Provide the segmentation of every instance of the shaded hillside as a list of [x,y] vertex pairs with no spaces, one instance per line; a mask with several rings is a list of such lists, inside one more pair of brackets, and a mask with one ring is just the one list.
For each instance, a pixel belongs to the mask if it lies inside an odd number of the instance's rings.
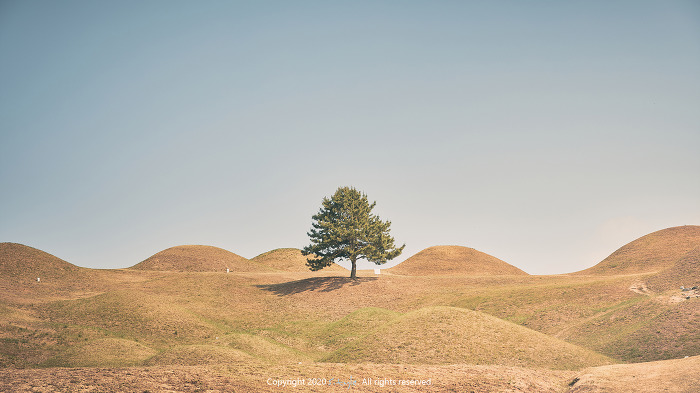
[[446,275],[450,274],[473,275],[528,275],[525,272],[497,258],[471,248],[459,246],[434,246],[423,250],[399,264],[389,269],[392,274],[413,275]]
[[[303,255],[299,249],[293,248],[279,248],[259,255],[251,259],[251,261],[276,270],[288,272],[306,272],[310,271],[308,266],[306,265],[307,257]],[[330,271],[347,272],[347,270],[341,266],[334,263],[332,265],[323,269],[323,271]]]
[[656,272],[670,267],[679,259],[692,250],[700,246],[700,226],[689,225],[687,226],[673,227],[654,232],[637,239],[621,247],[595,266],[577,273],[578,274],[612,275],[619,274],[630,274]]
[[229,251],[217,247],[200,245],[183,245],[170,248],[157,253],[143,261],[132,267],[131,269],[165,271],[196,272],[224,272],[228,269],[232,272],[246,272],[269,271],[270,269],[256,263],[252,262],[245,258]]
[[512,323],[479,312],[451,307],[428,307],[411,312],[392,321],[371,332],[364,337],[340,349],[323,360],[329,362],[360,363],[364,362],[381,363],[433,364],[495,364],[511,366],[540,367],[555,369],[574,369],[611,363],[609,359],[590,351]]
[[47,279],[64,279],[74,275],[83,269],[46,252],[27,246],[15,243],[0,243],[0,277],[9,278],[16,280],[29,280],[36,281],[37,277]]

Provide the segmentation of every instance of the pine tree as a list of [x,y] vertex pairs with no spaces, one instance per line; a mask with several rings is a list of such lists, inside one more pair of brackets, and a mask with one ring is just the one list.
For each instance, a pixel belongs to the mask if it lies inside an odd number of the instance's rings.
[[371,212],[377,202],[369,203],[366,195],[351,187],[340,187],[330,199],[324,197],[320,211],[312,217],[312,229],[307,233],[312,243],[302,249],[303,255],[315,255],[315,258],[307,258],[307,266],[314,272],[330,265],[335,261],[345,259],[352,263],[351,278],[356,278],[356,263],[358,259],[365,259],[378,265],[383,264],[401,254],[405,245],[395,248],[393,237],[389,235],[390,222],[382,220]]

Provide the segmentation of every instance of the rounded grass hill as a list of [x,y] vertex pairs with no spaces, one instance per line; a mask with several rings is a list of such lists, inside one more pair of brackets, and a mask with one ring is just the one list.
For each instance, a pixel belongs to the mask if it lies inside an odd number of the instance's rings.
[[[301,250],[294,248],[279,248],[259,255],[251,259],[251,261],[280,271],[291,272],[310,272],[309,268],[306,264],[308,258],[302,254]],[[334,264],[323,269],[323,271],[348,271],[340,265]]]
[[660,230],[641,237],[621,247],[595,266],[576,273],[579,274],[604,275],[632,274],[658,272],[671,267],[675,262],[694,249],[700,246],[700,226],[688,225]]
[[460,246],[433,246],[423,250],[399,264],[389,269],[392,274],[409,275],[413,276],[434,275],[472,275],[476,276],[487,275],[527,275],[527,273],[495,257],[471,248]]
[[190,272],[224,272],[228,269],[232,272],[249,272],[270,271],[270,269],[229,251],[214,246],[198,245],[183,245],[172,247],[157,253],[143,261],[131,267],[133,269],[144,270],[167,271]]
[[454,307],[439,306],[419,309],[408,313],[393,320],[372,331],[364,337],[341,348],[325,358],[324,362],[354,363],[443,364],[459,364],[498,365],[572,370],[611,363],[610,359],[602,355],[527,328],[480,312]]
[[0,243],[0,276],[17,280],[25,280],[29,279],[34,280],[38,277],[48,279],[68,279],[85,270],[86,270],[63,260],[53,255],[31,247],[15,243]]

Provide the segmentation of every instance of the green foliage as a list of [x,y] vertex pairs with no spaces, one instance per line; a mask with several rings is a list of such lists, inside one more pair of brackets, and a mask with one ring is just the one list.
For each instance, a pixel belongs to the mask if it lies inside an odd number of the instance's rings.
[[383,264],[401,254],[405,246],[395,247],[393,238],[389,233],[391,222],[383,221],[371,212],[377,202],[369,203],[366,195],[351,187],[340,187],[331,198],[324,198],[322,202],[322,208],[313,218],[312,228],[308,235],[311,241],[310,245],[305,247],[302,252],[305,256],[312,255],[317,257],[307,259],[307,264],[312,271],[317,271],[331,265],[334,261],[344,259],[352,262],[351,278],[356,278],[356,260],[365,259],[378,265]]

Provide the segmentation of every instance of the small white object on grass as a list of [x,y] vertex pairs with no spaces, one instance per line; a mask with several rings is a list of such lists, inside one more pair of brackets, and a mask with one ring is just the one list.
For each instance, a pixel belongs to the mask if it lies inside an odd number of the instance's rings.
[[374,271],[374,273],[378,275],[379,273],[380,275],[381,269],[375,268]]

